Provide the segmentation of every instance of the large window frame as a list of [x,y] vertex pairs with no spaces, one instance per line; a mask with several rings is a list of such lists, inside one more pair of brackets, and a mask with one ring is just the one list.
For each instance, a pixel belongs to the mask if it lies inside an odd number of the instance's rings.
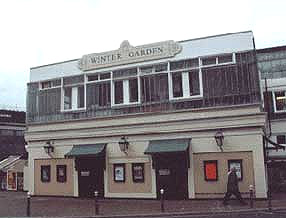
[[46,183],[52,182],[51,181],[51,166],[49,165],[41,165],[41,182]]

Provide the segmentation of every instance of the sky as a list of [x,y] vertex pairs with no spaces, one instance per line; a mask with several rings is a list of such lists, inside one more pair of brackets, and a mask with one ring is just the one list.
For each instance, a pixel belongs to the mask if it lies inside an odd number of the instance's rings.
[[168,40],[178,41],[221,34],[252,30],[254,34],[256,49],[286,45],[286,32],[285,27],[286,15],[285,11],[286,5],[286,0],[241,0],[237,1],[229,0],[113,0],[0,0],[0,109],[8,109],[25,110],[26,104],[26,88],[29,81],[30,68],[43,65],[80,58],[86,54],[103,52],[118,49],[123,40],[128,40],[131,45],[135,46]]

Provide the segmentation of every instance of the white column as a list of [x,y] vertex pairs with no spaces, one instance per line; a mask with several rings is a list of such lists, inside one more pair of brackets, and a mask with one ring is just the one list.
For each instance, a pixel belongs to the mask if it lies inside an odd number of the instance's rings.
[[125,104],[129,103],[129,80],[123,80],[123,103]]
[[77,109],[78,108],[77,104],[78,106],[78,87],[73,87],[72,90],[72,109]]
[[189,92],[190,94],[189,83],[189,73],[187,72],[183,72],[182,75],[182,85],[183,93],[183,97],[188,97],[190,96]]

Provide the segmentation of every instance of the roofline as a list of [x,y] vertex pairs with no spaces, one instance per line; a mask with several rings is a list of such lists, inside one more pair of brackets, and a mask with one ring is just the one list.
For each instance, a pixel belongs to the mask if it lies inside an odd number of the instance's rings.
[[277,51],[286,50],[286,45],[282,46],[278,46],[265,48],[260,49],[256,49],[257,53],[264,53],[273,52],[273,50]]
[[247,30],[249,31],[245,31],[237,32],[229,33],[214,35],[203,37],[201,37],[192,39],[177,41],[180,42],[184,42],[198,40],[210,38],[220,37],[222,36],[231,35],[243,33],[251,33],[253,34],[252,30]]
[[[202,37],[191,39],[184,40],[178,41],[176,42],[181,43],[191,41],[199,40],[203,39],[219,37],[224,36],[237,34],[244,33],[254,33],[250,30],[246,31],[245,31],[229,33],[214,35],[203,37]],[[49,64],[37,66],[35,67],[31,67],[30,70],[39,68],[49,66],[60,64],[66,63],[74,61],[77,61],[81,59],[79,58],[76,59],[68,60],[67,61],[57,62]]]

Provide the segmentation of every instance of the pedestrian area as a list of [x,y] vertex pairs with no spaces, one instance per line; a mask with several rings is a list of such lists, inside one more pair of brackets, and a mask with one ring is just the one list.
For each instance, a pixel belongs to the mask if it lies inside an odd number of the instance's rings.
[[[252,210],[249,205],[241,206],[237,200],[230,200],[228,207],[223,205],[221,200],[182,200],[178,201],[172,200],[168,200],[164,201],[164,212],[162,212],[162,206],[160,200],[143,200],[109,199],[100,199],[98,202],[98,208],[99,216],[130,215],[154,215],[154,216],[162,214],[194,214],[201,213],[205,214],[221,212],[243,211],[268,209],[268,200],[259,200],[254,202],[254,207]],[[94,199],[66,198],[63,197],[32,197],[30,201],[30,216],[62,217],[81,216],[96,216],[95,201]],[[27,212],[27,194],[24,192],[9,192],[5,191],[0,193],[0,217],[5,217],[10,216],[15,217],[26,216]],[[279,196],[275,196],[271,203],[274,210],[279,209],[286,208],[286,195],[281,195]]]

